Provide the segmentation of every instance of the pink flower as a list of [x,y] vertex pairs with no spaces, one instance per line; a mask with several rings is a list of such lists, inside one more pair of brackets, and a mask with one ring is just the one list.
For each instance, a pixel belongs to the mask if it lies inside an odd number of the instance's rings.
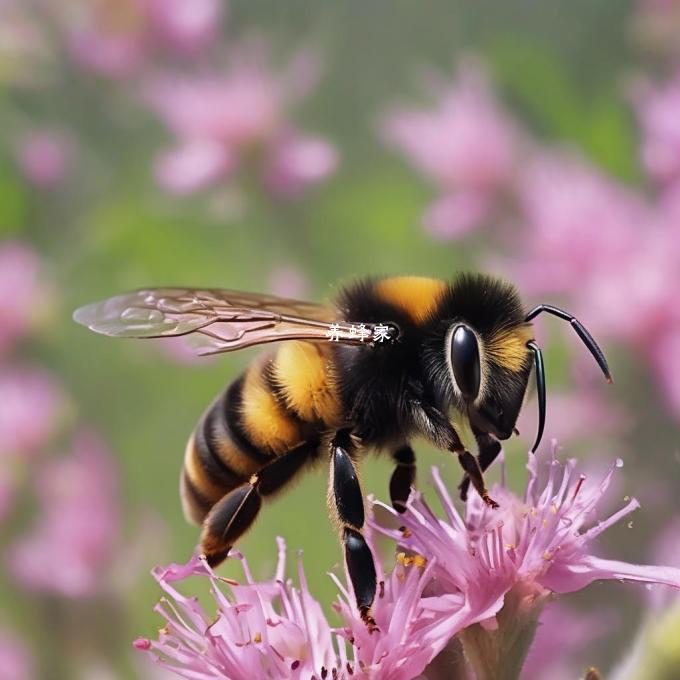
[[638,0],[632,18],[632,25],[633,33],[647,51],[651,51],[660,55],[672,58],[680,55],[680,43],[677,38],[680,27],[680,2],[676,0]]
[[480,70],[469,65],[461,67],[454,82],[449,84],[442,82],[435,83],[437,103],[434,109],[403,109],[388,116],[384,125],[386,139],[405,153],[424,174],[434,181],[444,190],[487,190],[496,187],[506,180],[512,168],[515,141],[512,126],[495,100],[485,76]]
[[460,68],[454,83],[447,83],[437,80],[434,84],[436,103],[434,109],[417,109],[405,108],[394,112],[385,119],[382,131],[387,142],[402,151],[416,167],[439,188],[444,197],[430,209],[425,224],[438,238],[457,238],[464,235],[486,217],[491,203],[490,198],[509,180],[514,164],[517,142],[513,126],[496,101],[484,74],[479,68],[467,64]]
[[171,52],[178,54],[193,54],[207,46],[215,39],[226,2],[222,0],[146,0],[146,5],[150,30],[156,42]]
[[4,680],[32,680],[35,676],[33,661],[23,643],[18,640],[14,635],[5,630],[0,629],[0,677]]
[[651,362],[654,375],[671,413],[680,421],[680,324],[656,338],[654,343],[651,347]]
[[[607,400],[603,391],[593,384],[584,384],[571,391],[565,392],[553,391],[550,395],[550,402],[546,417],[545,436],[559,441],[564,445],[575,441],[610,435],[617,432],[622,433],[630,422],[630,416],[621,408],[611,404],[611,400]],[[537,408],[535,404],[522,410],[517,426],[527,445],[532,445],[530,439],[537,430]]]
[[[447,520],[436,519],[420,494],[415,494],[407,512],[399,516],[399,521],[412,532],[408,538],[392,530],[382,529],[383,533],[394,537],[405,547],[429,558],[438,557],[435,576],[471,598],[488,597],[489,586],[505,592],[521,580],[530,580],[555,593],[566,593],[579,590],[595,580],[618,579],[662,584],[680,588],[680,568],[643,566],[599,558],[590,552],[590,543],[606,529],[640,506],[634,498],[621,510],[587,530],[581,530],[589,521],[607,489],[615,470],[623,465],[619,458],[597,485],[575,472],[576,461],[571,459],[561,466],[553,457],[545,485],[539,491],[538,472],[538,456],[532,456],[528,462],[529,479],[525,496],[522,500],[504,487],[496,487],[491,495],[501,504],[500,510],[490,510],[476,495],[472,495],[466,506],[465,520],[459,515],[435,468],[433,473],[437,494],[446,511]],[[477,574],[481,579],[468,578]],[[459,564],[454,556],[462,558]]]
[[131,75],[141,66],[144,60],[145,50],[142,36],[136,31],[134,24],[130,31],[111,31],[100,27],[95,24],[80,28],[72,33],[69,39],[69,49],[71,57],[81,68],[100,76],[104,76],[113,79],[121,79]]
[[338,155],[334,148],[326,141],[320,137],[292,134],[284,136],[274,147],[265,170],[265,183],[273,195],[283,198],[295,198],[299,196],[309,187],[320,182],[334,172],[338,163]]
[[427,210],[423,217],[423,227],[437,240],[446,241],[461,238],[467,235],[486,219],[492,208],[492,204],[487,194],[470,192],[446,195],[432,203]]
[[560,466],[554,458],[554,449],[546,483],[539,483],[538,458],[531,455],[528,466],[529,478],[524,499],[520,498],[502,486],[495,487],[490,494],[500,503],[500,510],[490,510],[477,495],[470,495],[463,518],[459,513],[435,468],[433,474],[436,491],[446,513],[445,519],[437,518],[419,492],[411,495],[406,512],[400,514],[385,505],[378,504],[404,527],[405,531],[382,527],[372,520],[372,526],[398,541],[405,550],[419,554],[434,562],[433,573],[442,611],[452,604],[449,620],[456,624],[466,612],[474,612],[482,626],[468,626],[461,632],[461,639],[473,666],[484,677],[494,677],[494,662],[501,662],[489,650],[489,645],[498,652],[513,639],[522,641],[515,650],[504,652],[503,662],[520,670],[539,612],[551,596],[580,590],[595,580],[610,579],[658,583],[680,588],[680,568],[636,565],[597,557],[591,550],[591,543],[610,526],[637,508],[639,504],[634,498],[622,509],[587,529],[615,471],[623,462],[617,461],[598,484],[575,472],[575,459]]
[[309,283],[304,273],[298,269],[292,266],[279,266],[272,271],[269,277],[269,288],[271,292],[280,297],[295,299],[304,299],[309,293]]
[[19,166],[25,178],[34,185],[47,189],[53,189],[61,184],[68,173],[72,162],[72,145],[63,133],[47,130],[34,130],[29,134],[25,136],[17,153]]
[[434,559],[430,561],[419,555],[411,556],[399,553],[391,574],[387,577],[378,564],[379,593],[371,609],[379,630],[370,632],[355,607],[350,589],[345,587],[333,576],[341,594],[335,606],[343,618],[345,626],[341,633],[352,645],[355,674],[360,678],[406,680],[418,676],[443,649],[449,641],[465,625],[476,621],[475,615],[463,614],[453,626],[440,596],[430,593],[435,566]]
[[[402,557],[389,579],[385,580],[374,608],[379,631],[369,633],[354,606],[351,594],[338,582],[341,594],[337,608],[344,619],[345,627],[337,631],[331,628],[321,608],[308,591],[303,570],[299,568],[299,589],[284,579],[285,544],[279,538],[279,560],[275,578],[266,582],[254,582],[243,557],[235,554],[242,561],[246,579],[244,584],[218,577],[201,559],[195,558],[185,565],[154,570],[154,575],[167,596],[155,609],[168,621],[157,641],[141,638],[135,641],[135,648],[148,651],[163,666],[183,677],[195,679],[228,678],[235,680],[258,678],[345,678],[351,673],[354,678],[409,680],[419,674],[449,639],[448,631],[442,631],[435,598],[423,598],[423,590],[430,580],[430,567],[424,568],[424,559],[418,562]],[[171,583],[193,575],[208,577],[217,609],[217,616],[207,613],[196,599],[182,595]],[[222,592],[225,586],[229,587],[229,595]]]
[[186,194],[210,187],[229,178],[238,169],[252,160],[264,184],[274,195],[281,197],[295,197],[308,187],[326,178],[335,168],[337,161],[335,150],[321,137],[304,135],[293,129],[287,119],[288,108],[308,91],[314,79],[308,55],[294,59],[281,73],[275,75],[267,65],[266,50],[261,43],[252,42],[244,47],[232,50],[226,70],[221,74],[211,73],[190,77],[168,77],[156,80],[149,86],[148,97],[149,103],[176,138],[174,149],[159,156],[156,167],[156,177],[160,186],[173,193]]
[[585,613],[571,609],[558,602],[545,608],[540,617],[537,632],[523,669],[524,676],[533,680],[572,680],[579,677],[585,664],[583,660],[589,660],[587,653],[601,644],[606,635],[616,630],[616,621],[614,617],[600,611]]
[[172,337],[158,338],[153,344],[155,346],[150,348],[150,352],[155,352],[159,347],[167,359],[174,363],[188,365],[205,365],[215,359],[215,357],[198,356],[184,336]]
[[156,180],[161,187],[178,195],[191,194],[226,178],[234,167],[236,160],[232,153],[221,144],[208,140],[194,140],[183,144],[175,149],[163,153],[157,160],[155,171]]
[[46,295],[39,281],[40,263],[38,256],[29,246],[17,241],[0,242],[0,357],[4,354],[18,338],[24,334],[38,313],[45,307]]
[[[671,564],[680,564],[680,520],[677,516],[670,519],[657,535],[652,545],[651,554],[655,560]],[[650,586],[648,595],[651,606],[654,612],[658,613],[672,605],[680,602],[680,598],[674,593],[669,593],[668,589]]]
[[533,293],[547,293],[579,291],[586,299],[591,293],[590,279],[595,273],[616,276],[623,262],[627,262],[639,243],[639,228],[648,218],[647,208],[640,198],[598,171],[595,167],[572,155],[555,152],[538,154],[527,163],[519,181],[518,191],[519,211],[525,230],[522,251],[524,255],[516,265],[515,278],[524,289]]
[[[246,583],[242,585],[216,576],[203,560],[195,557],[185,565],[172,565],[166,569],[156,568],[153,574],[166,595],[155,609],[167,622],[157,641],[138,639],[134,644],[137,649],[148,650],[161,665],[186,678],[210,678],[297,677],[320,672],[322,667],[332,668],[336,662],[331,631],[318,603],[311,598],[304,580],[304,574],[300,570],[301,590],[283,582],[285,545],[279,541],[279,562],[274,581],[256,584],[250,575],[247,564],[243,559]],[[183,596],[171,583],[193,575],[208,577],[218,611],[216,616],[206,613],[196,598]],[[227,583],[233,596],[228,598],[221,589]]]
[[617,261],[609,261],[592,274],[589,285],[578,293],[583,314],[594,319],[593,330],[601,334],[605,333],[636,345],[647,353],[659,338],[680,322],[680,311],[674,303],[673,292],[680,283],[680,271],[677,266],[677,248],[674,235],[666,226],[649,221],[640,223],[641,232],[637,247],[626,256],[622,253]]
[[33,454],[47,443],[55,428],[62,396],[60,389],[51,375],[37,368],[17,366],[0,371],[0,441],[0,458]]
[[638,115],[642,131],[642,159],[646,170],[656,180],[663,183],[680,178],[680,70],[670,81],[655,86],[651,83],[643,83],[639,85],[635,94]]
[[36,490],[41,506],[41,513],[32,531],[17,542],[10,551],[10,568],[16,580],[26,588],[75,598],[88,596],[102,589],[102,571],[112,558],[118,529],[116,470],[101,440],[90,432],[81,432],[75,439],[72,452],[68,456],[45,462],[37,475]]
[[15,478],[14,467],[9,460],[2,458],[0,461],[0,524],[9,513],[12,507],[15,494],[15,487],[16,483]]
[[83,68],[101,76],[116,79],[128,77],[138,71],[157,50],[180,56],[192,56],[212,42],[216,36],[220,21],[223,4],[220,0],[105,0],[90,8],[82,5],[77,27],[70,29],[69,45],[72,58]]

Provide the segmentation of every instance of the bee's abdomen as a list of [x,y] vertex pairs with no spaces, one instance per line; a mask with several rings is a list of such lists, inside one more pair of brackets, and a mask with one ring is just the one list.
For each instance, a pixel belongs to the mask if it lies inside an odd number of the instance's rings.
[[317,427],[330,430],[339,426],[342,421],[342,408],[338,388],[332,343],[315,343],[299,341],[282,344],[271,362],[268,373],[272,385],[285,409],[294,417],[305,423],[313,424]]
[[251,476],[278,456],[299,445],[307,439],[310,431],[282,401],[270,384],[271,358],[266,357],[255,362],[219,396],[203,415],[187,444],[180,486],[184,514],[188,520],[200,524],[214,504],[230,491],[248,481]]

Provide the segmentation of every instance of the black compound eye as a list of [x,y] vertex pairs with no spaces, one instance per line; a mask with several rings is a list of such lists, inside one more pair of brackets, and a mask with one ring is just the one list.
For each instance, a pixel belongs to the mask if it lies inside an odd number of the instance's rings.
[[451,343],[451,359],[455,380],[465,400],[474,400],[478,395],[480,384],[480,356],[476,335],[466,326],[459,325],[454,330]]

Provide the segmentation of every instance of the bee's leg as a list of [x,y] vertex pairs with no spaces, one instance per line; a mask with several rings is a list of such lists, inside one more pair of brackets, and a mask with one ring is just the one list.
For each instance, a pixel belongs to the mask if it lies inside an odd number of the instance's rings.
[[319,444],[305,443],[280,456],[251,476],[250,480],[228,493],[213,506],[203,523],[201,539],[201,550],[210,565],[214,567],[226,558],[235,541],[247,531],[256,519],[263,499],[276,493],[298,473],[318,446]]
[[362,533],[364,522],[364,503],[355,463],[350,454],[355,448],[348,429],[337,432],[330,444],[330,458],[329,505],[331,511],[337,518],[340,525],[347,569],[352,585],[360,614],[370,631],[376,628],[375,622],[371,615],[371,606],[375,598],[377,583],[376,571],[373,557]]
[[416,466],[415,455],[411,446],[407,444],[400,447],[392,453],[396,466],[391,476],[389,486],[391,502],[394,508],[400,513],[405,511],[405,505],[416,476]]
[[466,450],[456,452],[460,463],[473,485],[486,505],[492,508],[498,508],[499,504],[490,497],[485,485],[481,468],[478,459]]
[[458,457],[460,463],[473,485],[480,495],[485,504],[493,508],[499,507],[497,503],[490,497],[486,489],[480,464],[476,457],[466,450],[457,432],[446,416],[439,410],[426,404],[418,402],[412,412],[413,416],[421,431],[438,447],[455,453]]
[[[484,472],[494,461],[500,452],[502,447],[500,442],[491,435],[487,433],[475,432],[475,436],[479,449],[478,460],[481,471]],[[461,500],[466,501],[470,482],[470,477],[466,472],[459,486],[460,496]]]

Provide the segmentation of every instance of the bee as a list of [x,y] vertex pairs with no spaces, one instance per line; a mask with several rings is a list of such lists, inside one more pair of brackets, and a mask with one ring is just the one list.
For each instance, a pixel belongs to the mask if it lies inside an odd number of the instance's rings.
[[[357,465],[365,452],[383,449],[391,454],[395,467],[388,486],[393,507],[403,512],[416,476],[416,459],[411,443],[417,435],[457,457],[464,472],[459,492],[465,501],[470,483],[488,506],[499,507],[486,490],[483,474],[501,451],[501,441],[512,436],[533,368],[535,372],[539,417],[538,431],[532,451],[538,447],[544,430],[546,399],[543,357],[532,331],[532,320],[543,311],[569,322],[611,382],[607,361],[594,339],[576,318],[555,306],[541,304],[527,313],[513,284],[482,274],[459,274],[451,281],[411,276],[364,279],[342,287],[333,304],[321,305],[264,295],[214,289],[147,289],[115,297],[77,309],[74,320],[103,335],[142,338],[187,336],[199,354],[215,354],[267,343],[281,343],[252,362],[205,411],[187,444],[180,481],[181,500],[186,519],[202,526],[200,549],[210,565],[217,566],[257,517],[263,502],[284,489],[310,462],[326,459],[329,466],[329,510],[337,526],[359,611],[370,629],[375,626],[370,610],[376,594],[376,573],[373,557],[363,535],[365,512]],[[468,448],[463,442],[463,429],[474,443]]]

